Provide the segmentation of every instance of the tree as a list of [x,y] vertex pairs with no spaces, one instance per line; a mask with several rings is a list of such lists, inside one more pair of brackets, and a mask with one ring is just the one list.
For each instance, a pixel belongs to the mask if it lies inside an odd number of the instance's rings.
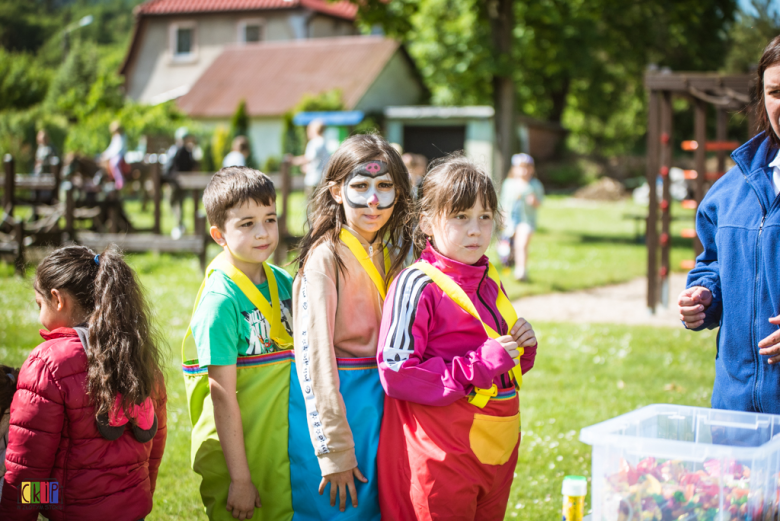
[[[245,100],[241,99],[235,112],[231,118],[230,129],[230,138],[231,140],[240,135],[246,137],[249,144],[250,154],[247,160],[247,166],[254,168],[257,166],[254,158],[251,152],[251,142],[249,139],[249,133],[250,121],[247,113]],[[229,151],[232,143],[227,146]],[[221,168],[221,159],[219,164]]]
[[246,109],[246,101],[241,99],[231,119],[230,126],[230,130],[231,138],[234,138],[240,135],[247,136],[249,129],[249,118]]
[[0,111],[13,108],[18,109],[23,109],[39,103],[44,99],[51,80],[51,71],[43,67],[31,55],[10,53],[0,47]]
[[771,0],[751,0],[751,5],[753,12],[743,10],[738,14],[737,19],[729,33],[730,44],[724,67],[724,72],[735,73],[750,73],[758,63],[765,47],[772,39],[780,34],[780,9],[773,9],[775,2]]
[[[678,70],[711,70],[719,68],[727,46],[726,29],[733,19],[736,7],[736,0],[651,0],[615,3],[609,0],[513,0],[513,13],[500,11],[505,5],[501,0],[393,0],[352,0],[360,6],[360,19],[367,25],[381,24],[389,35],[405,41],[432,93],[434,104],[494,103],[498,114],[504,113],[496,99],[496,80],[510,67],[518,111],[537,118],[563,123],[572,133],[571,143],[577,151],[604,154],[625,152],[636,144],[644,133],[645,108],[643,78],[647,65],[652,63]],[[511,56],[508,64],[497,42],[501,23],[506,20],[512,28]]]

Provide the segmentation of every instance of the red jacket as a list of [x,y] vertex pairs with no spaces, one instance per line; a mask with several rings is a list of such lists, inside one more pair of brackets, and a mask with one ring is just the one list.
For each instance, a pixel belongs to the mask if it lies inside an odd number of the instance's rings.
[[22,482],[58,481],[59,503],[40,512],[53,521],[68,520],[139,520],[150,514],[157,473],[166,441],[166,399],[164,388],[155,407],[159,428],[153,440],[144,444],[137,441],[129,427],[117,440],[109,441],[98,433],[93,407],[86,393],[87,377],[87,356],[76,331],[69,328],[60,328],[50,332],[41,330],[41,335],[46,341],[33,350],[21,369],[12,405],[6,464],[7,470],[0,503],[0,520],[36,520],[39,511],[18,509]]

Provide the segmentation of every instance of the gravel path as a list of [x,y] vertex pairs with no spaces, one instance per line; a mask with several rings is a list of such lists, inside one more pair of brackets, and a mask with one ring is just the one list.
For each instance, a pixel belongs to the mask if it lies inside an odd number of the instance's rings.
[[530,321],[546,321],[584,323],[611,323],[637,325],[650,325],[666,327],[682,327],[677,312],[676,304],[677,296],[685,288],[686,274],[673,273],[670,279],[670,308],[658,306],[653,316],[648,312],[646,304],[646,278],[638,278],[626,283],[599,287],[581,291],[540,295],[519,299],[513,303],[519,315]]

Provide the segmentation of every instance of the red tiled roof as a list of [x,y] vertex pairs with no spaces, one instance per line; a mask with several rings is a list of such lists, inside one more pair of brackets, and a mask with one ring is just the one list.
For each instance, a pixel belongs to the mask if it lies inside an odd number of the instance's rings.
[[311,39],[282,42],[269,42],[226,49],[201,76],[186,95],[178,100],[179,108],[192,117],[230,117],[241,99],[245,100],[249,116],[280,116],[298,104],[304,94],[314,95],[337,88],[341,90],[346,110],[354,108],[399,47],[398,41],[376,36],[353,36],[349,37]]
[[138,15],[156,15],[202,13],[209,13],[233,11],[244,11],[278,9],[285,9],[301,7],[342,18],[354,20],[357,12],[357,6],[347,1],[332,3],[322,0],[150,0],[138,6],[137,11]]

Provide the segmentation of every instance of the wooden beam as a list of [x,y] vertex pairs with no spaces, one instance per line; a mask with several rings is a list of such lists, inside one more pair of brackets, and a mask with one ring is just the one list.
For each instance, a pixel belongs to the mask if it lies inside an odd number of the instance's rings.
[[[707,118],[707,103],[701,100],[696,100],[694,104],[695,108],[694,121],[694,138],[700,144],[707,142],[706,122]],[[706,146],[700,146],[695,149],[694,163],[696,172],[706,172]],[[706,186],[706,176],[697,176],[695,184],[695,199],[698,208],[705,194]],[[694,241],[694,248],[695,256],[697,256],[704,250],[698,237]]]
[[669,277],[670,268],[671,233],[670,229],[671,221],[671,184],[669,172],[672,165],[673,117],[672,96],[671,92],[664,92],[661,98],[661,129],[660,152],[661,163],[660,170],[663,181],[663,199],[661,203],[661,234],[660,238],[661,252],[661,265],[659,274],[660,282],[660,301],[663,306],[668,306],[669,300]]
[[659,168],[660,118],[660,92],[651,89],[648,94],[649,98],[648,107],[647,157],[646,164],[646,178],[649,188],[649,204],[646,230],[647,260],[647,307],[650,312],[654,314],[657,300],[658,276],[658,268],[657,247],[658,243],[657,222],[657,213],[658,205],[656,189],[656,180]]
[[[289,205],[289,198],[291,190],[291,156],[287,155],[280,166],[280,183],[275,185],[281,187],[281,214],[278,221],[279,225],[279,235],[282,239],[286,238],[288,234],[287,225],[287,220]],[[276,264],[280,265],[285,262],[287,255],[287,245],[284,240],[280,240],[274,255],[274,260]]]
[[153,212],[154,219],[153,224],[153,231],[155,234],[159,234],[161,230],[161,207],[162,201],[161,170],[161,166],[157,160],[150,165],[153,184],[153,203],[154,207]]
[[3,207],[10,216],[13,216],[13,209],[15,201],[15,168],[14,159],[11,154],[6,154],[4,157],[4,180]]

